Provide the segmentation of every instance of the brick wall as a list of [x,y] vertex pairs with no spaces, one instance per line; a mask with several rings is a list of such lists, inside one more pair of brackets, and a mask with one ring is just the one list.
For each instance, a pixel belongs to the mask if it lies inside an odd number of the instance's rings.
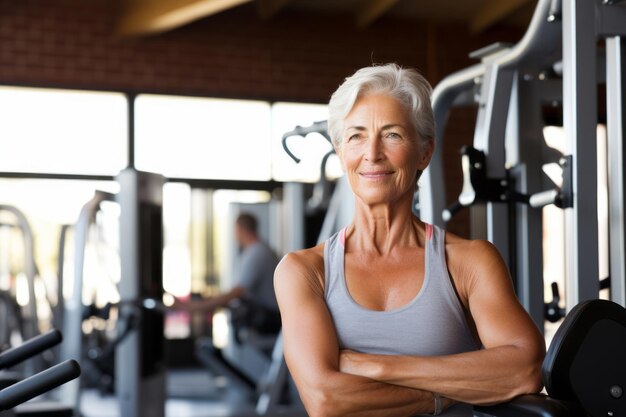
[[522,34],[516,30],[493,31],[478,37],[470,37],[460,26],[436,27],[431,24],[400,20],[382,19],[363,31],[354,27],[352,16],[324,16],[286,11],[267,21],[259,20],[253,3],[199,21],[182,28],[159,35],[136,38],[125,38],[116,36],[117,2],[110,0],[0,0],[0,83],[152,92],[324,102],[342,79],[356,69],[374,62],[394,61],[404,65],[419,67],[433,83],[446,74],[468,64],[467,53],[494,40],[516,40]]

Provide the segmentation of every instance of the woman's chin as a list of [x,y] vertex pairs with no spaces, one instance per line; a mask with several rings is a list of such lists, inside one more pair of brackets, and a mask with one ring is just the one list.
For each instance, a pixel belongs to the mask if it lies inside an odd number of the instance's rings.
[[356,190],[354,191],[357,201],[363,204],[371,207],[376,205],[383,206],[388,205],[390,206],[407,204],[412,202],[414,195],[413,191],[409,191],[401,192],[396,189],[374,189],[371,188],[363,190]]
[[384,193],[380,192],[374,193],[368,192],[370,193],[365,193],[357,194],[357,199],[367,206],[388,205],[392,205],[399,198],[391,193]]

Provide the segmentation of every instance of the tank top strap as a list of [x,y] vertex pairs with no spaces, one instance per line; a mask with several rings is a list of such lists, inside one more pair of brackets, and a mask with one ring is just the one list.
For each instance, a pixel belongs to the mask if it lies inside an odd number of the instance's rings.
[[[438,287],[443,301],[450,306],[450,310],[457,318],[461,322],[466,323],[465,310],[458,295],[448,269],[446,254],[445,229],[439,227],[435,225],[431,225],[432,231],[432,237],[429,241],[431,246],[429,249],[429,259],[426,261],[430,263],[431,276],[437,278],[435,283],[430,284]],[[469,329],[466,324],[465,329],[470,340],[475,341]]]
[[[426,251],[425,249],[426,263],[428,266],[429,274],[435,276],[437,281],[441,281],[448,278],[447,268],[445,256],[445,230],[431,224],[425,223]],[[441,282],[437,282],[436,285],[441,286]]]
[[346,228],[342,229],[333,235],[325,242],[324,249],[324,265],[325,273],[324,282],[325,280],[324,289],[325,297],[328,297],[330,293],[338,289],[341,284],[341,279],[343,279],[344,250],[346,235]]
[[445,230],[438,227],[434,225],[426,223],[425,226],[425,232],[427,243],[429,247],[427,253],[429,253],[431,258],[429,261],[434,260],[433,258],[441,259],[442,255],[445,259]]

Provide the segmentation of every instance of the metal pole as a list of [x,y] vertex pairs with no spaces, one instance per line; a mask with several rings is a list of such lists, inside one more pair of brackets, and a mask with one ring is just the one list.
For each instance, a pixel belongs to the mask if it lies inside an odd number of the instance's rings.
[[[84,275],[84,267],[87,243],[89,238],[89,230],[102,201],[113,201],[114,195],[104,192],[96,191],[93,197],[82,207],[77,221],[74,227],[74,268],[71,294],[64,300],[63,327],[64,341],[61,345],[60,350],[61,360],[80,359],[83,355],[83,339],[82,322],[83,306],[82,299]],[[62,386],[58,392],[59,398],[63,404],[72,407],[77,413],[80,408],[80,380],[77,379]],[[63,295],[63,288],[59,294]]]
[[115,377],[116,391],[120,409],[120,417],[163,417],[165,413],[165,359],[163,336],[164,317],[160,312],[148,307],[144,300],[161,300],[163,293],[162,281],[163,269],[163,243],[162,190],[165,179],[159,175],[125,169],[117,177],[121,188],[116,199],[120,205],[120,247],[121,279],[118,286],[120,294],[120,319],[132,330],[117,347],[115,358]]
[[128,111],[128,140],[127,145],[128,147],[127,152],[128,158],[127,165],[130,169],[135,167],[135,104],[136,94],[127,93]]
[[596,137],[597,117],[596,42],[594,20],[596,2],[587,0],[563,0],[563,117],[566,140],[566,153],[573,156],[573,207],[565,210],[566,233],[567,309],[569,310],[581,301],[598,298],[599,282],[597,199]]
[[298,183],[286,183],[283,189],[283,228],[284,241],[283,248],[285,252],[289,252],[299,250],[305,247],[305,243],[304,204],[304,188],[302,184]]
[[609,179],[609,214],[610,256],[611,300],[626,307],[626,286],[625,282],[626,272],[626,236],[624,212],[624,207],[626,195],[625,185],[624,154],[624,118],[626,111],[623,101],[624,94],[626,94],[626,84],[622,70],[625,58],[623,42],[620,37],[608,37],[606,41],[607,66],[606,71],[607,117]]
[[[518,160],[507,160],[507,164],[515,167],[510,174],[515,183],[515,188],[518,192],[528,194],[543,189],[541,167],[543,158],[539,158],[544,147],[542,130],[543,124],[540,102],[545,98],[545,85],[549,81],[527,80],[518,75],[516,84],[517,100],[510,105],[515,105],[516,113],[516,132],[511,132],[511,136],[517,132]],[[516,266],[516,286],[518,298],[537,326],[543,331],[544,327],[544,299],[542,210],[525,205],[517,204],[515,208]]]
[[[512,90],[514,70],[501,68],[498,64],[493,63],[487,67],[483,80],[477,121],[474,138],[474,148],[484,151],[487,164],[486,168],[488,177],[493,178],[506,178],[505,155],[505,135]],[[509,210],[506,204],[488,202],[486,206],[487,212],[487,237],[498,249],[510,268],[511,258],[509,243]]]

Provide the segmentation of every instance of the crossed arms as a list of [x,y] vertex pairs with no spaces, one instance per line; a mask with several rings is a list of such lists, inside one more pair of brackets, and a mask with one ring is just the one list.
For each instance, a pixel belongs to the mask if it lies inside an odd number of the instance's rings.
[[454,255],[474,255],[472,266],[449,264],[451,274],[462,274],[468,278],[457,289],[461,298],[465,299],[484,349],[455,355],[432,357],[376,355],[345,351],[340,351],[333,323],[325,303],[323,289],[323,257],[321,246],[289,255],[280,263],[275,276],[275,288],[282,315],[285,357],[308,414],[313,417],[348,416],[409,416],[434,412],[433,392],[443,396],[445,409],[456,402],[465,402],[475,404],[490,404],[506,401],[518,395],[537,392],[541,389],[540,368],[545,351],[543,339],[530,319],[516,299],[505,265],[493,247],[486,242],[473,242],[459,247],[459,251],[470,251]]

